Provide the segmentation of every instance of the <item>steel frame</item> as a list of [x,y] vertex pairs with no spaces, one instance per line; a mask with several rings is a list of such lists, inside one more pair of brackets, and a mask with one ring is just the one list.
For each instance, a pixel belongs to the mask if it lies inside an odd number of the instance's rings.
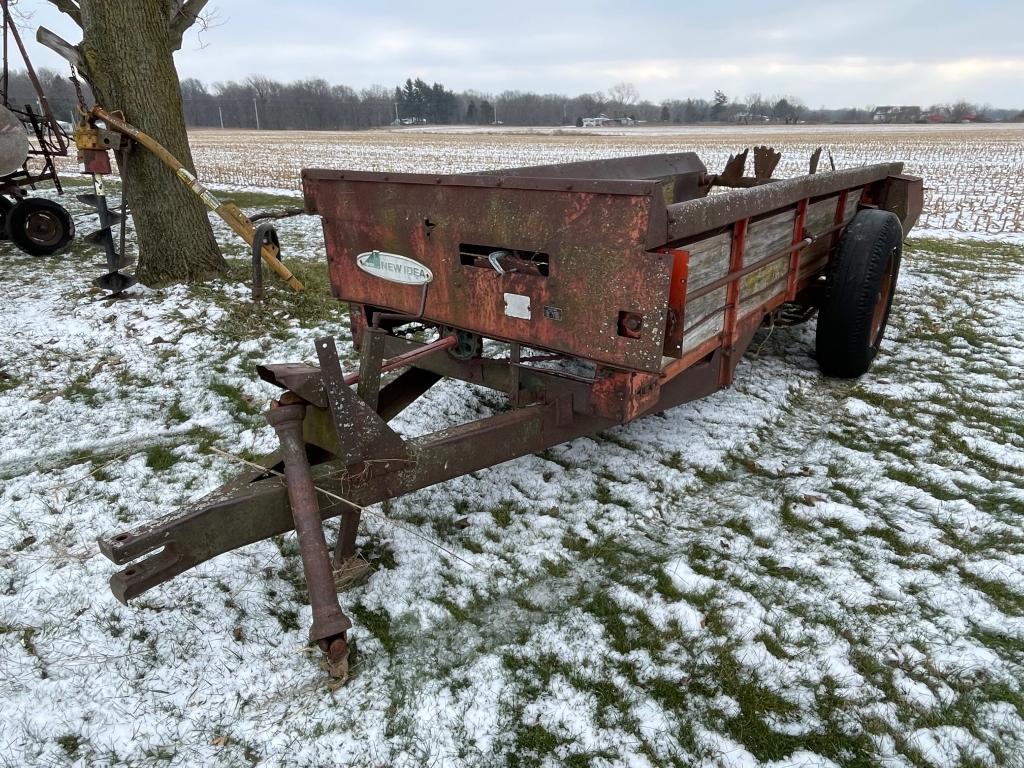
[[[23,168],[0,178],[0,195],[8,195],[16,199],[24,197],[23,187],[35,188],[36,184],[49,181],[53,183],[58,193],[64,193],[53,159],[58,156],[67,156],[69,144],[55,118],[9,9],[9,0],[0,0],[2,4],[3,50],[2,73],[0,77],[0,92],[5,107],[17,115],[27,127],[31,128],[36,140],[36,146],[30,147],[29,156],[42,158],[43,167],[39,172],[33,173],[26,162]],[[8,42],[9,37],[14,40],[36,93],[42,113],[36,113],[29,104],[22,109],[10,104],[8,96],[9,70],[9,59]]]

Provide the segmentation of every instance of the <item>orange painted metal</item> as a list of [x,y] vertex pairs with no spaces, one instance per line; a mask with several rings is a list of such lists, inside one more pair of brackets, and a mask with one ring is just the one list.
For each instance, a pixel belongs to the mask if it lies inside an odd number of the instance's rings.
[[696,363],[707,357],[720,347],[722,343],[720,337],[716,336],[709,339],[686,353],[682,357],[667,364],[663,369],[661,376],[662,380],[669,380],[682,373]]
[[[361,270],[355,261],[360,254],[377,250],[414,259],[433,273],[423,314],[424,322],[457,328],[497,340],[521,343],[631,370],[660,372],[664,345],[666,305],[674,263],[673,255],[651,251],[665,235],[665,201],[654,196],[656,184],[640,181],[574,181],[484,176],[442,177],[407,174],[365,174],[307,170],[302,172],[307,208],[322,215],[331,283],[336,296],[349,302],[411,315],[418,311],[422,295],[420,286],[395,284]],[[500,272],[478,253],[527,253],[546,257],[542,268]],[[641,316],[642,333],[636,339],[618,332],[621,311]]]
[[841,234],[841,227],[843,223],[850,190],[842,190],[838,196],[837,205],[833,223],[836,228],[833,233],[831,243],[830,250],[833,250],[838,244],[839,238]]
[[664,354],[671,357],[678,357],[682,355],[682,344],[684,333],[686,296],[688,284],[689,261],[690,253],[684,249],[672,249],[667,252],[672,256],[673,264],[669,292]]
[[740,291],[740,274],[743,269],[743,260],[746,242],[746,235],[749,219],[740,219],[733,224],[731,246],[729,272],[730,280],[727,287],[726,302],[722,335],[723,354],[719,378],[720,386],[727,386],[731,381],[736,362],[733,355],[737,328],[738,310]]
[[796,215],[794,222],[792,242],[793,246],[790,257],[786,295],[787,300],[792,301],[796,296],[796,289],[799,275],[800,257],[801,250],[797,246],[805,237],[804,232],[809,199],[804,199],[797,204]]
[[657,402],[662,381],[658,375],[643,373],[615,371],[607,371],[601,373],[592,385],[591,398],[595,414],[623,423],[635,419]]

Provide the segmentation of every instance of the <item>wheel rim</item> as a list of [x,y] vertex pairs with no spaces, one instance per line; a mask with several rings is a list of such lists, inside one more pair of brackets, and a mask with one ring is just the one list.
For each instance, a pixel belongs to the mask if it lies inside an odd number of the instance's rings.
[[871,332],[872,346],[876,346],[880,343],[885,327],[897,265],[896,248],[890,256],[885,272],[882,277],[872,317]]
[[54,246],[59,243],[64,233],[63,225],[57,216],[47,211],[35,211],[27,216],[25,222],[25,234],[33,242],[41,246]]

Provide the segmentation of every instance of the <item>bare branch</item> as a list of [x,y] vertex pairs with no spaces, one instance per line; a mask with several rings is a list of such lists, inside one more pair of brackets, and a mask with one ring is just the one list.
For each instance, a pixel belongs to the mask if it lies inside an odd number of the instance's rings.
[[200,13],[210,0],[183,0],[176,3],[177,8],[171,11],[170,26],[172,45],[172,50],[177,50],[181,48],[185,32],[201,18]]
[[78,4],[73,0],[49,0],[49,2],[59,10],[67,15],[80,27],[82,26],[81,10]]

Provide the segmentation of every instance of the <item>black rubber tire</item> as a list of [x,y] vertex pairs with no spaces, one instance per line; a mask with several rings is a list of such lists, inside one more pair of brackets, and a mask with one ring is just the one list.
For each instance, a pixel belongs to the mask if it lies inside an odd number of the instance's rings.
[[5,222],[7,214],[13,206],[15,204],[5,196],[0,195],[0,239],[7,239]]
[[866,209],[857,213],[843,231],[835,254],[829,266],[818,316],[816,335],[817,357],[820,369],[825,375],[842,378],[856,378],[867,372],[879,349],[887,323],[895,291],[902,254],[903,231],[899,218],[891,212],[875,209]]
[[67,249],[74,237],[75,231],[74,222],[67,210],[54,201],[42,198],[25,198],[13,205],[4,217],[4,229],[7,237],[25,253],[35,256],[46,256],[59,253]]

